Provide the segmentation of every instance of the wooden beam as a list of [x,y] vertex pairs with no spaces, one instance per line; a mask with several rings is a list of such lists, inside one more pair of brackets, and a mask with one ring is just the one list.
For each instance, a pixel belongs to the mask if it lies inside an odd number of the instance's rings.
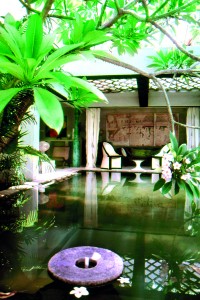
[[148,100],[149,84],[149,78],[145,77],[141,75],[142,76],[138,76],[137,79],[138,91],[138,95],[140,107],[148,107]]

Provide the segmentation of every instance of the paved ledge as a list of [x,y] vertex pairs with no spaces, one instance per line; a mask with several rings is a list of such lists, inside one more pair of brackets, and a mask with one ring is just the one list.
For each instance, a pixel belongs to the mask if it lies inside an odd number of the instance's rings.
[[[77,174],[80,169],[81,168],[65,168],[61,169],[57,169],[53,172],[51,172],[43,174],[38,174],[34,181],[33,180],[34,185],[37,184],[47,183],[54,180],[55,181],[61,181],[74,175]],[[30,184],[30,182],[27,183]]]
[[7,197],[17,193],[22,190],[25,190],[33,188],[35,186],[44,187],[57,182],[63,181],[78,173],[82,171],[87,172],[91,171],[92,172],[119,172],[124,173],[122,172],[133,173],[146,173],[157,174],[161,173],[160,169],[154,170],[153,170],[149,168],[145,168],[137,170],[136,168],[128,167],[127,167],[120,169],[102,169],[98,167],[94,168],[78,167],[76,168],[67,168],[57,169],[53,172],[51,172],[43,174],[38,174],[34,181],[26,181],[23,185],[13,186],[9,188],[10,189],[0,191],[0,198]]

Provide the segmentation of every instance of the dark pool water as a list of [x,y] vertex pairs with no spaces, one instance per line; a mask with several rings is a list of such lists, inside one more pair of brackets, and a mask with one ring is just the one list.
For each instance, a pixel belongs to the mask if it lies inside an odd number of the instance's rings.
[[9,299],[59,299],[77,299],[71,292],[75,286],[56,281],[48,275],[47,268],[48,262],[53,255],[64,249],[81,246],[90,246],[108,249],[116,253],[123,259],[124,267],[122,277],[126,280],[125,284],[115,280],[106,285],[87,288],[90,295],[84,296],[80,299],[122,299],[126,300],[131,299],[198,299],[200,295],[200,233],[199,202],[191,203],[183,193],[171,199],[163,197],[159,191],[153,193],[153,187],[158,175],[102,172],[98,173],[90,172],[76,175],[65,181],[46,187],[44,192],[39,192],[37,188],[23,192],[10,198],[1,197],[0,226],[0,292],[16,291],[16,294]]

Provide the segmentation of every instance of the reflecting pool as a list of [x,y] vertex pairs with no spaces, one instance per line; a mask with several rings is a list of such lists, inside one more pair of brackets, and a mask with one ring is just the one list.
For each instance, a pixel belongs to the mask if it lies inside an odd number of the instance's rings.
[[30,190],[23,191],[10,197],[1,197],[0,226],[1,230],[0,239],[0,299],[6,299],[2,293],[15,292],[10,299],[57,299],[76,299],[77,294],[72,293],[74,286],[55,281],[48,273],[47,268],[48,261],[56,253],[64,249],[80,246],[91,246],[104,248],[113,251],[123,259],[124,267],[120,280],[116,280],[109,284],[97,287],[87,287],[88,294],[83,295],[82,299],[125,299],[141,299],[198,299],[200,291],[200,199],[191,203],[182,192],[171,199],[162,196],[159,191],[153,192],[153,186],[158,178],[159,174],[142,174],[107,172],[87,172],[76,175],[65,181],[56,184],[36,187]]

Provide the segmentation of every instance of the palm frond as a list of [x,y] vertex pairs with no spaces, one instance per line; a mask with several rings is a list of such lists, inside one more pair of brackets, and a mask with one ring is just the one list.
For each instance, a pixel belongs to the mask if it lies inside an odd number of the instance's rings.
[[24,155],[30,155],[39,157],[40,160],[43,161],[51,163],[51,159],[44,153],[28,145],[28,146],[19,145],[18,148],[19,150],[23,152]]

